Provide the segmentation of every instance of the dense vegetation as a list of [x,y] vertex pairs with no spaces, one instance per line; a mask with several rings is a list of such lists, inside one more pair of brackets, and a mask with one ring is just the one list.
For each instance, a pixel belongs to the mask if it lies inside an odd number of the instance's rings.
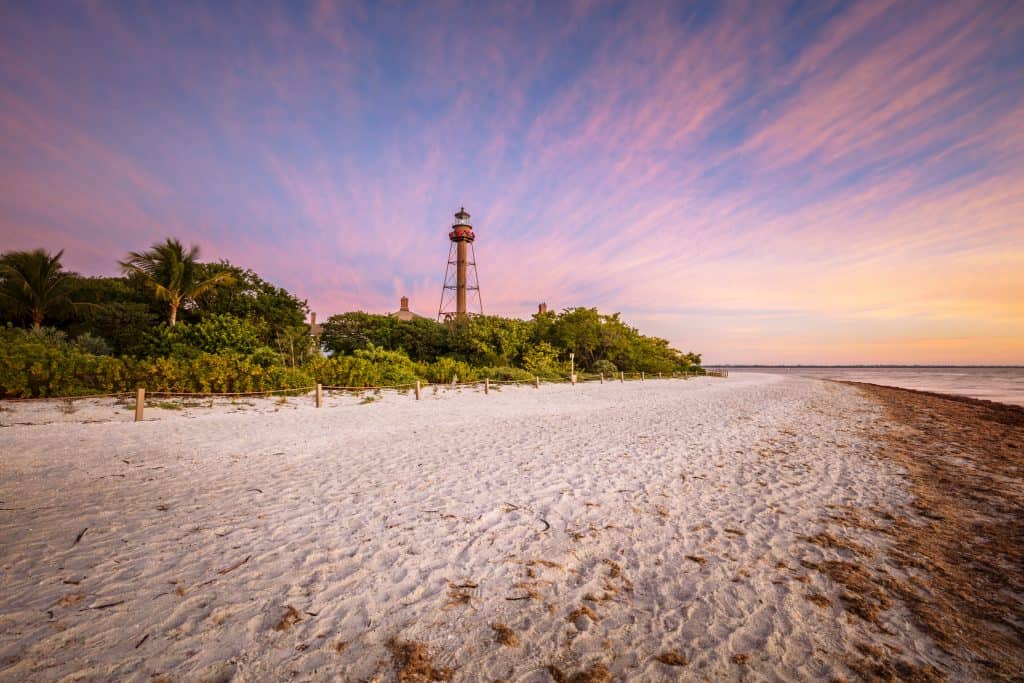
[[384,386],[426,382],[472,381],[486,377],[497,380],[553,379],[568,376],[570,354],[574,355],[577,372],[603,373],[700,371],[700,356],[671,349],[665,340],[644,336],[614,316],[587,307],[540,314],[527,321],[486,315],[444,324],[418,317],[406,322],[391,316],[352,312],[327,319],[320,340],[310,337],[306,302],[260,278],[257,274],[226,262],[202,263],[196,250],[171,239],[121,261],[123,277],[85,277],[62,270],[62,252],[7,252],[0,257],[0,397],[64,396],[126,392],[139,385],[156,392],[245,392],[307,387],[319,382],[327,386]]

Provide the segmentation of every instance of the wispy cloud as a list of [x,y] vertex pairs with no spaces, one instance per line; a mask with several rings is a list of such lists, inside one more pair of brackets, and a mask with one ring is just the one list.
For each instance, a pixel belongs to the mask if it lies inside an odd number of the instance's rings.
[[254,9],[246,4],[121,6],[109,3],[6,6],[0,25],[0,248],[66,247],[69,265],[85,272],[112,272],[118,255],[170,234],[202,245],[206,255],[250,266],[309,300],[321,315],[353,308],[392,310],[403,293],[426,315],[437,306],[451,214],[463,202],[478,221],[477,256],[488,311],[524,316],[542,299],[555,307],[595,304],[715,361],[796,362],[1024,362],[1024,69],[1024,15],[1018,3],[819,3],[795,14],[771,3],[730,3],[708,9],[594,2],[506,6],[462,3],[398,6],[318,2]]

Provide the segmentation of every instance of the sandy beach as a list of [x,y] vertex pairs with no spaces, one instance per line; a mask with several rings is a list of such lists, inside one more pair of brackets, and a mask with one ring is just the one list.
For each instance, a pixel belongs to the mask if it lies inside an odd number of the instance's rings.
[[[913,405],[862,387],[797,377],[739,373],[729,378],[527,387],[427,391],[418,403],[411,394],[384,393],[375,400],[332,394],[318,410],[309,398],[201,401],[181,407],[147,408],[145,422],[133,424],[129,408],[109,400],[2,404],[0,431],[0,681],[253,681],[286,680],[413,681],[807,680],[1011,678],[1022,673],[1021,567],[989,565],[990,575],[1009,575],[969,628],[946,634],[926,609],[958,610],[957,584],[989,570],[940,566],[950,548],[930,541],[946,520],[966,519],[964,489],[940,510],[928,473],[914,470],[913,458],[942,458],[931,446],[950,435],[914,426]],[[1022,428],[1010,412],[997,435],[961,422],[951,464],[930,467],[949,479],[960,465],[998,486],[979,491],[993,524],[975,518],[958,552],[1012,563],[1022,548],[1019,516]],[[915,399],[938,428],[982,404],[961,403],[947,416],[929,404],[947,399],[886,389]],[[1002,638],[987,651],[979,643],[989,622]],[[985,443],[999,444],[1000,461],[984,461]],[[986,546],[986,533],[1003,537],[1002,549]]]

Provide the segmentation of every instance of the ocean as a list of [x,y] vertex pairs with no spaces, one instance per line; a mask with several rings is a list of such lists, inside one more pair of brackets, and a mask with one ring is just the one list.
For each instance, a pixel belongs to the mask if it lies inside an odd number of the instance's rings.
[[746,367],[728,367],[730,373],[751,372],[782,374],[793,374],[811,377],[857,381],[897,387],[960,395],[1017,405],[1024,406],[1024,366],[1004,367],[953,367],[919,366],[889,367],[833,366],[826,367],[766,366]]

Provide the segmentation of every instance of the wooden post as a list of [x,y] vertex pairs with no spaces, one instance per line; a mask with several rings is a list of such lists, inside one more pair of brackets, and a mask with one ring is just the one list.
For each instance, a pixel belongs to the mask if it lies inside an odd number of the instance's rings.
[[540,387],[540,383],[539,376],[535,376],[535,388],[539,389]]
[[486,396],[489,392],[489,378],[485,378],[484,388],[485,394]]
[[145,394],[145,388],[137,388],[136,396],[135,423],[143,420]]
[[456,386],[458,382],[458,378],[457,374],[453,374],[452,383],[452,387]]
[[572,372],[571,377],[571,383],[574,387],[575,386],[577,378],[576,374]]
[[620,371],[620,383],[624,383],[624,372],[622,371]]
[[415,387],[415,398],[416,400],[420,400],[421,390],[421,381],[417,379]]
[[660,371],[658,374],[658,378],[661,379],[662,379],[662,374]]
[[600,383],[603,384],[604,382],[604,378],[603,373],[604,372],[600,373]]
[[316,386],[315,399],[316,408],[322,408],[322,400],[323,396],[322,389],[322,384],[318,383]]
[[645,380],[645,374],[642,370],[641,375],[641,382],[644,382]]

